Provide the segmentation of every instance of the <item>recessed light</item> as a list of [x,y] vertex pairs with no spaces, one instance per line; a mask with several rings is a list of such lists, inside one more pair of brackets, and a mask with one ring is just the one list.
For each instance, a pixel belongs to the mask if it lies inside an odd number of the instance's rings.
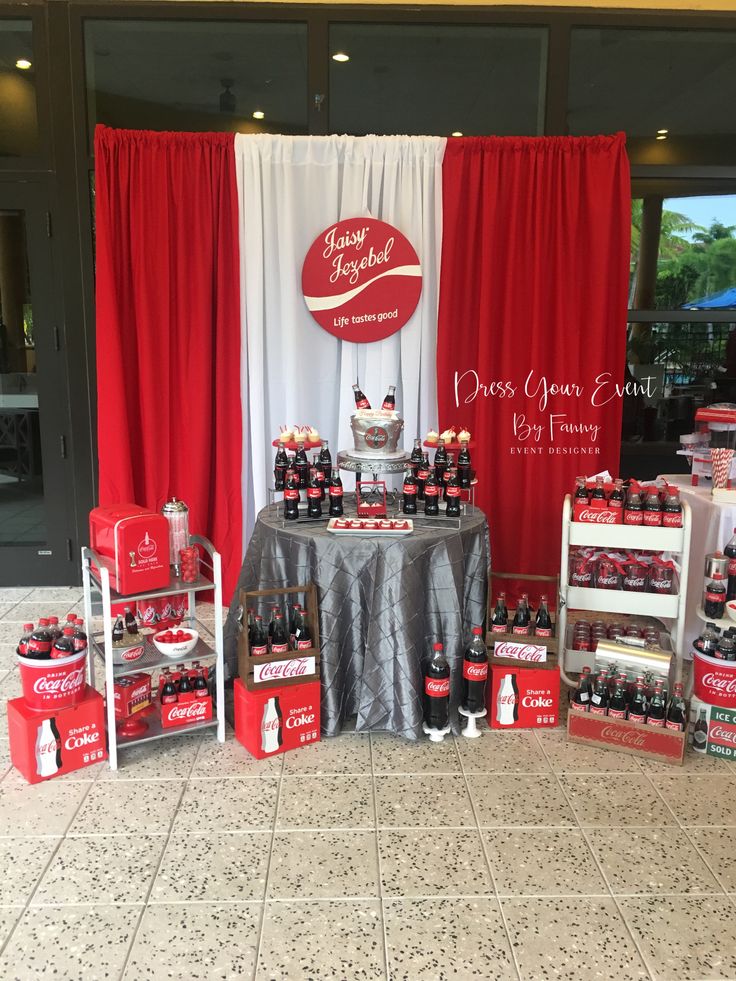
[[451,134],[452,137],[462,137],[463,133],[460,131],[453,131]]
[[659,141],[663,141],[667,139],[667,135],[665,134],[661,134],[656,136],[656,140]]
[[350,60],[349,55],[343,52],[336,52],[331,58],[337,62],[343,63]]
[[32,66],[32,62],[26,59],[22,58],[16,61],[15,67],[22,70],[29,70]]
[[256,119],[257,120],[261,120],[265,118],[265,114],[263,111],[259,110],[255,110],[252,114],[252,118]]
[[657,130],[657,134],[660,135],[667,135],[669,131],[665,128],[663,128]]

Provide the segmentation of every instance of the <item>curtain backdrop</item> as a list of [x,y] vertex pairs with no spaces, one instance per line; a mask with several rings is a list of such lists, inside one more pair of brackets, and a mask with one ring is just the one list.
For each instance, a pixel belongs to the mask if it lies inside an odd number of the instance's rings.
[[570,138],[461,138],[448,141],[443,168],[443,237],[437,352],[438,394],[441,428],[453,423],[469,426],[476,444],[472,457],[480,478],[477,500],[489,515],[494,566],[498,571],[553,574],[558,570],[562,496],[571,490],[576,476],[608,468],[618,475],[622,398],[614,395],[612,384],[624,381],[630,230],[630,182],[623,134],[610,137]]
[[[441,163],[446,140],[438,137],[296,137],[261,135],[236,135],[235,148],[240,204],[240,257],[243,288],[241,316],[247,338],[241,353],[241,385],[247,412],[243,437],[243,480],[246,505],[245,540],[249,537],[257,511],[267,503],[265,488],[271,483],[274,451],[270,444],[282,425],[312,424],[329,440],[332,452],[353,445],[348,422],[354,407],[351,385],[357,377],[373,405],[380,404],[389,384],[397,384],[397,403],[405,419],[405,444],[436,422],[436,328],[442,211]],[[306,253],[317,235],[336,221],[366,214],[393,224],[409,238],[421,261],[423,280],[422,294],[412,318],[399,332],[377,343],[359,344],[343,341],[322,330],[307,310],[301,290],[301,270]]]
[[157,510],[172,493],[189,504],[191,531],[208,536],[222,554],[225,597],[234,589],[242,557],[240,342],[237,193],[232,134],[180,134],[114,130],[98,125],[95,136],[96,192],[96,276],[99,490],[100,504],[134,502]]

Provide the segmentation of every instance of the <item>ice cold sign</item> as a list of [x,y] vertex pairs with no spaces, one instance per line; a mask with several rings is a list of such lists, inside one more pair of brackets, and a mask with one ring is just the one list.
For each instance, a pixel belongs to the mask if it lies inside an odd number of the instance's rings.
[[422,287],[421,268],[417,254],[410,242],[399,230],[387,223],[373,218],[354,218],[337,222],[320,234],[309,249],[302,269],[302,288],[307,307],[314,318],[325,330],[342,339],[354,342],[371,342],[387,337],[399,330],[411,317],[417,305]]

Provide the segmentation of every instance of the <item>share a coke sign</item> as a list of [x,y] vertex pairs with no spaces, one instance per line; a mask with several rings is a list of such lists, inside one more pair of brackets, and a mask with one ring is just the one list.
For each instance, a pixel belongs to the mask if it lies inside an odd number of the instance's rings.
[[306,306],[319,325],[334,336],[353,342],[371,342],[385,338],[399,330],[411,317],[417,305],[422,287],[421,267],[415,249],[401,231],[386,222],[371,218],[352,218],[340,221],[323,231],[315,240],[306,255],[302,271],[302,288]]
[[547,658],[547,648],[541,645],[527,644],[502,641],[504,642],[496,642],[494,646],[493,657],[498,659],[502,657],[525,662],[546,662]]
[[254,684],[274,683],[292,678],[308,678],[315,674],[316,666],[315,656],[290,658],[282,661],[254,665]]

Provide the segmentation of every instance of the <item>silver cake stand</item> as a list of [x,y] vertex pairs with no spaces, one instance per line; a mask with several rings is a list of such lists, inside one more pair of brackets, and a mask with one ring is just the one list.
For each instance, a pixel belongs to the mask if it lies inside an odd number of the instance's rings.
[[404,453],[400,456],[389,458],[379,456],[373,457],[354,455],[347,451],[339,451],[337,455],[337,464],[339,468],[356,474],[356,478],[360,481],[362,473],[371,473],[376,480],[380,474],[403,473],[410,458],[410,453]]

